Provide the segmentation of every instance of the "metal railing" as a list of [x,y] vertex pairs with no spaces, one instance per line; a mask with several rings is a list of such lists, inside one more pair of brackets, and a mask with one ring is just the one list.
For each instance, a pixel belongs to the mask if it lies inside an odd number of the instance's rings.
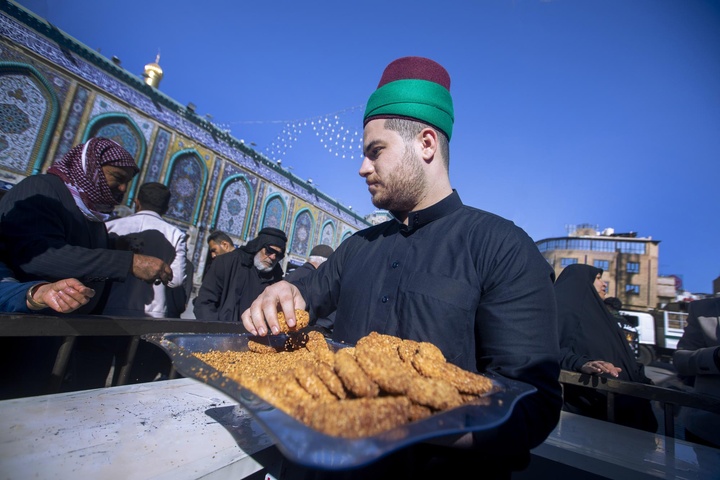
[[[57,352],[46,393],[55,393],[59,391],[67,370],[70,357],[78,337],[85,336],[118,336],[127,337],[129,341],[125,353],[119,358],[118,373],[112,385],[123,385],[127,383],[137,350],[142,335],[168,332],[213,334],[218,333],[229,334],[246,332],[241,322],[202,321],[194,319],[102,316],[98,315],[78,315],[72,314],[60,315],[18,314],[0,313],[0,337],[61,337],[62,342]],[[175,375],[174,368],[170,371],[171,377]]]
[[679,438],[675,430],[675,420],[680,407],[699,409],[720,415],[720,402],[716,397],[659,386],[606,378],[587,374],[562,370],[559,379],[562,385],[570,385],[588,388],[607,393],[607,420],[613,423],[615,419],[615,397],[619,394],[645,399],[659,403],[663,413],[664,436],[666,437],[666,447],[668,455],[674,455],[675,449],[675,439]]

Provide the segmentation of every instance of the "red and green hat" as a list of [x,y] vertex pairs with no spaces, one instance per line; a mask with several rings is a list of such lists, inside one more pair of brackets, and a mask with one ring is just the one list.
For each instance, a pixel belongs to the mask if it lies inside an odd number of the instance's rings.
[[422,57],[409,56],[400,58],[392,62],[385,68],[377,89],[369,98],[364,115],[364,124],[375,118],[408,118],[422,121],[442,131],[450,140],[454,121],[454,112],[452,98],[450,94],[450,76],[443,66],[432,60]]

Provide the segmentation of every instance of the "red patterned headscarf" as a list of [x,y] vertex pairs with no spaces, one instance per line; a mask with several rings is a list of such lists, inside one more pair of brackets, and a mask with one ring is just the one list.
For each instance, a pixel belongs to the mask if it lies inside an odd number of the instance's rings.
[[62,179],[73,195],[78,206],[90,220],[103,221],[118,203],[114,197],[103,172],[102,167],[106,165],[133,168],[136,175],[139,170],[132,155],[117,143],[106,138],[98,137],[74,147],[61,159],[57,161],[48,169],[47,173],[56,175]]

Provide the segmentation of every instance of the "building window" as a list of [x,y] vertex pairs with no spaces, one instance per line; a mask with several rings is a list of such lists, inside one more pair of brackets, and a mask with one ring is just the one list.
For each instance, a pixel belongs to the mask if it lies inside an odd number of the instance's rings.
[[593,265],[597,268],[601,269],[604,271],[608,271],[609,267],[609,261],[607,260],[595,260]]
[[640,287],[639,285],[631,284],[627,284],[625,288],[626,294],[635,295],[639,295],[640,293]]
[[569,265],[578,263],[578,262],[577,258],[561,258],[561,267],[564,268]]
[[637,262],[628,262],[627,265],[627,272],[630,273],[639,273],[640,271],[640,264]]
[[642,255],[646,253],[645,243],[637,242],[625,242],[617,241],[616,244],[616,250],[618,250],[622,253],[633,254],[638,254]]
[[557,250],[581,250],[586,251],[617,252],[627,254],[646,254],[646,242],[641,240],[639,241],[619,241],[612,239],[592,239],[570,238],[562,238],[560,239],[553,239],[542,241],[536,243],[540,252],[547,252]]

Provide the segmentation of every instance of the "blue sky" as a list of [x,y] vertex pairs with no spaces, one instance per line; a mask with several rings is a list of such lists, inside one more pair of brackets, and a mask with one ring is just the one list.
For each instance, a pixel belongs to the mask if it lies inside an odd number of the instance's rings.
[[19,3],[108,58],[118,56],[124,68],[138,76],[158,52],[165,75],[159,89],[182,104],[195,103],[199,115],[211,114],[213,121],[304,178],[311,178],[320,190],[363,215],[374,211],[363,180],[358,176],[362,111],[385,66],[395,58],[410,55],[429,56],[444,65],[451,74],[456,117],[451,147],[451,181],[465,203],[510,218],[535,240],[566,235],[566,226],[585,223],[660,240],[660,274],[680,276],[689,291],[708,294],[720,272],[720,224],[713,215],[720,192],[720,0],[542,0],[388,1],[206,1],[24,0]]

